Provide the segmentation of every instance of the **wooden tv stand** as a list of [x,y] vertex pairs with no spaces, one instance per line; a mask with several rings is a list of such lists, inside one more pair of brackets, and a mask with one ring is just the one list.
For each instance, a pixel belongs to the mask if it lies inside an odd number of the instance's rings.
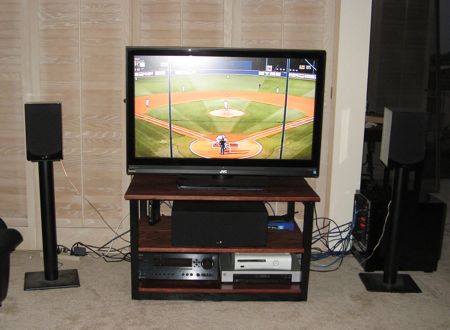
[[[176,184],[176,176],[172,175],[134,175],[125,197],[130,203],[131,270],[132,299],[187,299],[222,300],[307,300],[310,262],[314,203],[320,201],[319,197],[304,179],[295,177],[270,177],[267,189],[262,191],[200,190],[178,190]],[[297,227],[292,231],[269,231],[267,246],[258,248],[188,247],[174,247],[171,243],[171,222],[169,216],[161,216],[161,221],[153,225],[149,225],[146,210],[147,201],[174,201],[177,200],[203,200],[287,202],[292,216],[295,210],[295,202],[300,202],[304,204],[304,216],[302,230]],[[139,254],[151,252],[202,253],[257,252],[288,252],[302,254],[301,263],[301,283],[283,284],[235,284],[221,283],[220,279],[215,281],[169,280],[164,281],[160,280],[139,279]]]

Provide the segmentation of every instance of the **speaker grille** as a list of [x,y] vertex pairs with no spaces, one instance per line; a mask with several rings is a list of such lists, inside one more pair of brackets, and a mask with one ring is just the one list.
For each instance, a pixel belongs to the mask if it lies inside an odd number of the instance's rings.
[[26,144],[27,150],[27,160],[31,161],[54,160],[59,160],[63,159],[62,132],[62,124],[61,103],[26,103],[25,108]]

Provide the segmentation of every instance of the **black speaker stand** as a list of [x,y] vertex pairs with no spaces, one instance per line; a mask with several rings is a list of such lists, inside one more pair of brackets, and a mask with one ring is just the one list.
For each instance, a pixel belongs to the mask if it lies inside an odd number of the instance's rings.
[[393,211],[390,229],[389,251],[385,261],[384,270],[384,274],[372,273],[360,273],[359,275],[367,290],[367,291],[380,292],[413,293],[421,293],[420,289],[414,281],[409,275],[405,274],[398,275],[398,244],[397,244],[401,211],[403,204],[403,194],[406,188],[407,174],[407,167],[399,165],[395,169],[393,199]]
[[40,290],[58,288],[79,287],[80,285],[77,269],[58,270],[57,249],[56,225],[53,168],[53,161],[39,161],[39,176],[40,198],[41,213],[42,235],[43,248],[44,272],[29,272],[25,273],[25,277],[24,290]]

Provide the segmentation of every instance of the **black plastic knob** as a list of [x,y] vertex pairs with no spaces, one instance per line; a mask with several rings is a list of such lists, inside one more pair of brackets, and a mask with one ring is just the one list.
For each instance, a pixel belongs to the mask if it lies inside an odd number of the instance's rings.
[[213,267],[214,263],[213,259],[211,258],[206,258],[202,260],[201,263],[202,268],[207,269],[211,269]]

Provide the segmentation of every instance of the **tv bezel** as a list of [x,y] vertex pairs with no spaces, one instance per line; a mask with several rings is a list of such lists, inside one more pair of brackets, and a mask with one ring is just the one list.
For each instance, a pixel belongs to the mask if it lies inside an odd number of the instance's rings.
[[[136,174],[172,174],[225,175],[279,176],[319,177],[320,162],[322,127],[324,97],[326,54],[324,50],[271,49],[235,48],[153,47],[126,47],[126,131],[127,173],[131,175]],[[245,159],[193,158],[153,158],[135,157],[135,129],[134,56],[158,56],[213,56],[242,57],[307,58],[318,59],[318,72],[316,80],[312,148],[312,156],[310,160],[272,159]]]

